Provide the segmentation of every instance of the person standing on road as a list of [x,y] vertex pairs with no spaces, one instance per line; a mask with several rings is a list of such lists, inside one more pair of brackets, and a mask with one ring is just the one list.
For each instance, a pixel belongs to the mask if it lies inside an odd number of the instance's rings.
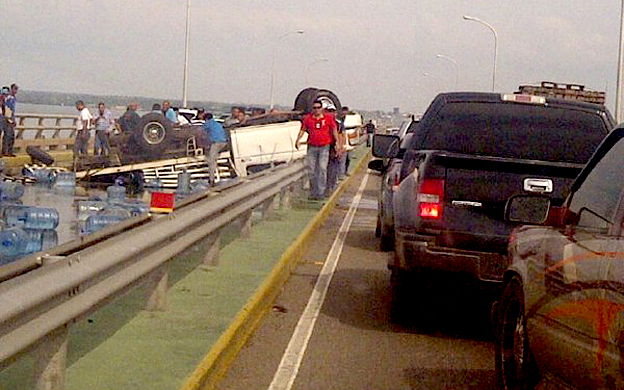
[[[0,136],[6,134],[6,130],[5,130],[8,125],[5,115],[5,103],[6,97],[10,94],[10,90],[8,86],[5,86],[0,89]],[[0,149],[0,157],[2,154],[2,149]]]
[[169,101],[164,101],[162,107],[162,111],[166,118],[170,120],[172,123],[177,124],[178,122],[177,116],[171,105]]
[[349,140],[347,136],[344,121],[348,113],[349,115],[349,108],[346,106],[342,106],[342,120],[339,125],[342,129],[343,136],[345,137],[345,147],[346,151],[345,154],[343,171],[340,177],[349,176],[349,171],[348,173],[350,162],[350,150],[354,148],[349,144]]
[[373,138],[376,128],[376,127],[372,119],[365,125],[365,127],[367,135],[367,147],[368,147],[372,146]]
[[101,155],[108,156],[110,152],[109,137],[110,132],[114,129],[115,122],[111,111],[106,108],[104,103],[100,102],[98,106],[98,111],[94,120],[96,130],[95,131],[95,136],[94,155],[98,156]]
[[329,149],[331,144],[338,139],[336,121],[332,115],[326,115],[323,111],[321,101],[316,100],[312,106],[312,113],[305,115],[302,121],[302,126],[295,143],[295,149],[299,149],[301,139],[306,132],[308,133],[306,161],[310,183],[311,191],[309,199],[314,200],[319,200],[323,199],[327,178],[327,169],[329,158]]
[[335,115],[336,111],[335,107],[331,106],[327,109],[328,112],[327,116],[331,116],[336,123],[337,133],[337,137],[330,146],[328,167],[327,170],[327,181],[324,196],[328,198],[335,189],[339,178],[344,171],[345,145],[345,139],[341,124]]
[[212,113],[204,112],[203,115],[204,122],[203,127],[207,134],[209,144],[207,152],[205,156],[209,171],[209,181],[211,185],[216,184],[217,162],[220,152],[224,150],[228,145],[228,137],[222,125],[214,119]]
[[124,114],[120,117],[118,121],[122,131],[125,133],[131,132],[134,127],[138,122],[140,118],[137,112],[138,107],[138,103],[134,102],[130,102]]
[[10,93],[5,97],[4,106],[4,130],[3,128],[4,136],[2,146],[2,156],[14,157],[13,150],[16,120],[15,116],[16,108],[16,95],[19,88],[17,84],[12,84],[10,88]]
[[79,113],[76,129],[77,128],[76,138],[74,148],[74,152],[76,156],[87,156],[87,148],[88,142],[90,135],[89,133],[93,117],[90,112],[85,106],[83,100],[78,100],[75,105]]

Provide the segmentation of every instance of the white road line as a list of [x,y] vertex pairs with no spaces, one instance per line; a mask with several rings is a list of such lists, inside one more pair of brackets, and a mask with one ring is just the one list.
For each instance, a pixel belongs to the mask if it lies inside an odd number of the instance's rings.
[[306,307],[299,320],[278,368],[268,390],[290,390],[297,376],[300,366],[317,319],[343,248],[345,240],[360,201],[369,176],[368,171],[351,203],[350,207],[333,243]]

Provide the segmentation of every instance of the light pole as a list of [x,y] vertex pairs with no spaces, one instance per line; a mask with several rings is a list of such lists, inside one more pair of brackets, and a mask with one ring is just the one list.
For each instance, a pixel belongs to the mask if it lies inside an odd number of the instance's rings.
[[459,67],[457,62],[452,58],[448,56],[441,54],[437,54],[436,57],[439,58],[447,60],[452,63],[455,69],[455,87],[456,91],[458,89],[459,75]]
[[277,51],[279,44],[280,40],[290,35],[295,34],[302,34],[305,32],[302,30],[296,30],[285,33],[277,38],[272,56],[271,74],[270,95],[270,109],[273,109],[274,105],[274,87],[275,67],[275,63]]
[[329,62],[329,59],[325,58],[321,58],[309,63],[306,69],[306,86],[310,85],[309,84],[309,74],[311,69],[315,64]]
[[622,0],[621,10],[620,31],[619,51],[618,60],[617,86],[616,89],[615,116],[616,123],[621,123],[622,99],[622,91],[624,82],[624,78],[623,74],[624,70],[624,27],[624,0]]
[[185,48],[184,66],[183,73],[183,93],[182,106],[185,107],[187,106],[187,81],[188,65],[189,49],[190,27],[190,0],[187,0],[187,10],[186,25]]
[[498,38],[496,30],[488,23],[475,17],[467,16],[469,15],[464,15],[463,18],[464,20],[473,21],[477,22],[487,27],[494,35],[494,63],[493,70],[492,87],[492,91],[495,91],[496,85],[497,60],[497,49],[498,43],[497,45]]

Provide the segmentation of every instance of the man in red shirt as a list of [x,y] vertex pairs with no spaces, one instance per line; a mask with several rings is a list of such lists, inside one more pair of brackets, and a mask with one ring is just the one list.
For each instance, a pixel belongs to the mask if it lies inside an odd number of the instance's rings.
[[306,161],[308,168],[308,175],[310,182],[311,192],[309,198],[313,200],[319,200],[323,199],[326,185],[330,145],[334,143],[338,138],[337,127],[335,119],[332,115],[324,113],[321,101],[314,101],[312,113],[305,115],[302,121],[302,126],[295,143],[296,149],[299,149],[300,141],[304,134],[308,133]]

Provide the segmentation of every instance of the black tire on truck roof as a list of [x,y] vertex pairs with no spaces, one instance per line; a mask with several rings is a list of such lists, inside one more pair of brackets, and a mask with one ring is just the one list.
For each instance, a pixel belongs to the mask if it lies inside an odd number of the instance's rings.
[[150,112],[141,117],[132,130],[132,135],[133,139],[141,151],[153,157],[157,157],[163,153],[171,141],[172,137],[173,125],[165,116],[159,113]]
[[37,161],[43,164],[48,165],[52,165],[55,161],[53,157],[48,153],[42,150],[38,146],[29,145],[26,149],[27,154],[32,158],[33,162]]
[[318,100],[322,101],[324,108],[331,105],[336,108],[336,114],[340,119],[342,116],[340,99],[331,91],[326,89],[310,88],[306,88],[300,92],[295,100],[294,110],[299,111],[303,111],[307,113],[311,112],[313,103]]
[[307,113],[311,112],[312,108],[312,104],[315,100],[314,97],[318,91],[318,88],[309,87],[301,91],[297,96],[294,103],[294,111],[302,111]]

